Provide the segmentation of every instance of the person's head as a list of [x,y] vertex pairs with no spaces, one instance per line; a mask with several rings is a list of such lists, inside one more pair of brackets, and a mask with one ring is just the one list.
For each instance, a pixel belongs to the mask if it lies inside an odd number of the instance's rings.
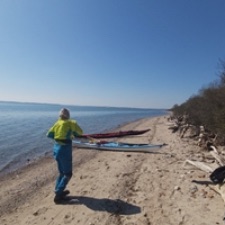
[[68,109],[64,108],[62,108],[59,113],[59,117],[64,120],[69,119],[70,119],[70,111]]

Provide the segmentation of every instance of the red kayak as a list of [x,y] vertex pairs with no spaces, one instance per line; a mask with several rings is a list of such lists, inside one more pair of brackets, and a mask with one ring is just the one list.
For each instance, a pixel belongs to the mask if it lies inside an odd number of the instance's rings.
[[150,129],[147,129],[143,130],[131,130],[123,131],[108,133],[91,134],[85,134],[80,136],[85,138],[89,137],[96,138],[96,139],[101,138],[105,138],[122,137],[132,135],[140,135],[145,133],[149,131],[150,131]]

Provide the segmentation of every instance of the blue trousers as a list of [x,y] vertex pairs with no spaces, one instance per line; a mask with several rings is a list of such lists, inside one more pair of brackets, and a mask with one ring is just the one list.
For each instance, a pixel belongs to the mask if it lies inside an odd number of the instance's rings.
[[54,157],[57,163],[59,175],[56,180],[55,190],[55,194],[58,195],[62,194],[70,180],[72,176],[72,144],[62,145],[55,143],[53,149],[54,153]]

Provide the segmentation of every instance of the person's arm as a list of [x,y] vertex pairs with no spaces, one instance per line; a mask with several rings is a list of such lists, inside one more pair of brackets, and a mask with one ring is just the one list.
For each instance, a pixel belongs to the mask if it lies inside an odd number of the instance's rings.
[[51,127],[48,131],[46,135],[48,138],[54,139],[55,134],[54,129],[54,127],[55,126]]
[[76,121],[73,121],[72,124],[72,131],[74,136],[77,137],[78,137],[83,134],[83,131]]

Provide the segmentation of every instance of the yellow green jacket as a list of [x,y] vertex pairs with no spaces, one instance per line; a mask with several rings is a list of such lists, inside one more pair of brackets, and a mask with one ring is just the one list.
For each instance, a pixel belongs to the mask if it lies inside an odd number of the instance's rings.
[[83,133],[82,129],[80,127],[76,121],[71,119],[67,120],[58,119],[56,123],[49,129],[46,135],[47,135],[47,137],[54,139],[57,141],[67,141],[72,140],[73,137],[82,135]]

